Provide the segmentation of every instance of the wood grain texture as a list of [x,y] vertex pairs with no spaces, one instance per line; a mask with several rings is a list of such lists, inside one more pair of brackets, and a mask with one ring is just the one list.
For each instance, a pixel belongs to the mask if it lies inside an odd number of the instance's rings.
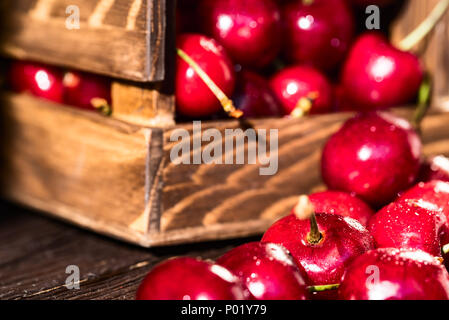
[[[215,259],[232,248],[245,242],[259,240],[257,239],[244,239],[222,242],[207,243],[185,246],[145,249],[115,241],[45,217],[35,212],[0,201],[0,280],[0,300],[35,299],[51,300],[60,299],[132,300],[143,277],[158,263],[168,258],[179,255],[198,256],[207,259]],[[80,290],[69,290],[64,286],[67,275],[65,271],[68,265],[77,265],[80,270]]]
[[147,196],[153,187],[152,182],[153,167],[159,163],[161,155],[162,134],[160,130],[143,128],[108,119],[94,113],[85,112],[26,96],[4,95],[1,100],[2,136],[6,138],[2,146],[2,193],[12,199],[44,211],[51,212],[57,216],[88,228],[133,242],[141,242],[148,230],[148,224],[143,227],[138,221],[148,221],[151,205],[150,200]]
[[[162,81],[165,76],[166,0],[6,0],[0,2],[0,14],[2,29],[2,34],[0,50],[7,54],[16,58],[34,60],[107,75],[114,77],[138,81]],[[80,15],[80,28],[69,30],[66,26],[66,21],[69,16],[65,9],[70,6],[78,6]]]
[[174,125],[174,108],[175,104],[173,95],[169,93],[165,93],[162,89],[162,83],[148,84],[141,84],[118,81],[112,83],[111,93],[112,95],[112,117],[130,123],[144,126],[157,127],[168,127]]

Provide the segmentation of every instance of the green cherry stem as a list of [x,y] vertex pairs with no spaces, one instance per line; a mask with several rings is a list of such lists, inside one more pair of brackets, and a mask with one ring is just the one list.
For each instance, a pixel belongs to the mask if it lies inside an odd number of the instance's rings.
[[442,251],[444,254],[448,254],[449,252],[449,244],[447,244],[443,246]]
[[310,220],[310,231],[307,236],[307,241],[311,244],[318,244],[322,239],[322,235],[318,227],[314,207],[307,195],[300,196],[297,204],[293,210],[296,217],[301,220]]
[[443,17],[449,7],[449,0],[440,0],[439,2],[432,11],[422,23],[400,42],[397,47],[404,51],[409,51],[413,48],[425,38],[435,27],[438,23]]
[[418,105],[413,115],[411,122],[413,127],[419,132],[421,132],[421,123],[428,111],[431,103],[432,83],[430,76],[426,74],[423,80],[419,89],[418,96]]
[[325,285],[311,286],[307,287],[308,291],[312,293],[315,292],[322,292],[334,290],[338,289],[340,285],[338,284],[333,284],[329,285]]
[[235,107],[231,99],[229,99],[226,95],[216,84],[209,76],[190,56],[181,49],[177,48],[177,52],[178,56],[186,62],[198,75],[202,80],[208,87],[217,98],[220,102],[223,108],[228,115],[235,118],[240,118],[243,114],[243,112],[235,108]]

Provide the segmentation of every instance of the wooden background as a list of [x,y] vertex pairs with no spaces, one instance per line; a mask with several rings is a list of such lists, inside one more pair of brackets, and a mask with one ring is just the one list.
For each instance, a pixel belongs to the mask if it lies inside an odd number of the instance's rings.
[[[2,52],[15,57],[40,61],[50,64],[59,65],[115,77],[139,81],[162,81],[165,77],[166,4],[165,0],[11,0],[1,0],[0,5],[0,13],[2,29],[1,48]],[[78,6],[80,15],[80,28],[69,30],[66,26],[67,13],[65,9],[69,6]]]

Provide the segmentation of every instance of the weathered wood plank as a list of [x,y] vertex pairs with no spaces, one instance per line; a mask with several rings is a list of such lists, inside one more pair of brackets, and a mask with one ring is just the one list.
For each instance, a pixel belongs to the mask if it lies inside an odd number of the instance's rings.
[[[245,242],[258,239],[244,239],[222,242],[207,243],[187,246],[169,247],[149,250],[111,240],[48,218],[31,211],[2,202],[0,202],[0,273],[0,300],[24,299],[134,299],[137,288],[144,276],[154,265],[167,258],[180,255],[199,256],[208,259],[215,259],[231,248]],[[67,275],[65,271],[68,265],[77,265],[80,270],[80,290],[69,290],[64,286]]]
[[145,126],[165,128],[174,125],[175,104],[173,95],[165,93],[162,89],[163,83],[141,84],[119,81],[112,82],[111,92],[112,96],[112,117],[130,123]]
[[158,164],[160,157],[157,151],[161,149],[162,137],[160,129],[150,129],[134,126],[100,116],[94,113],[85,112],[55,104],[23,95],[4,95],[2,101],[1,111],[2,123],[2,136],[6,138],[2,150],[2,192],[10,198],[38,209],[52,213],[57,216],[88,228],[130,241],[141,242],[147,232],[150,212],[151,207],[147,195],[152,186],[153,163]]
[[[0,14],[2,30],[0,51],[17,58],[34,60],[107,75],[137,81],[159,81],[165,78],[166,0],[44,0],[5,0],[0,3]],[[77,6],[80,14],[80,29],[68,29],[65,23],[70,14],[65,11],[70,6]]]

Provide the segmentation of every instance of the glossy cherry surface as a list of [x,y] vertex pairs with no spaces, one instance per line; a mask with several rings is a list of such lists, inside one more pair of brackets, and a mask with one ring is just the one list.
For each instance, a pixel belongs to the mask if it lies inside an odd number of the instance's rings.
[[35,62],[21,61],[15,61],[11,63],[8,76],[9,83],[13,91],[20,93],[28,93],[38,97],[53,101],[59,103],[63,103],[63,73],[60,69]]
[[288,3],[282,8],[284,45],[283,52],[288,59],[293,62],[311,65],[322,70],[331,70],[337,66],[344,58],[349,48],[354,35],[355,24],[353,15],[345,0],[296,0]]
[[238,276],[245,285],[254,298],[260,300],[304,300],[309,296],[304,277],[287,250],[278,244],[268,243],[252,242],[240,246],[230,251],[217,260],[217,263],[225,267]]
[[237,83],[233,98],[235,107],[244,112],[243,117],[248,118],[271,117],[278,117],[283,115],[283,109],[275,94],[273,92],[267,80],[261,76],[251,71],[241,71],[237,77]]
[[424,182],[429,182],[433,180],[437,180],[449,182],[449,158],[440,155],[426,159],[422,162],[419,176],[417,181]]
[[136,296],[136,300],[242,300],[246,298],[246,294],[243,287],[237,277],[224,267],[204,261],[192,258],[173,258],[159,264],[150,271],[139,287]]
[[384,108],[406,104],[412,100],[416,95],[423,78],[423,70],[419,59],[414,55],[410,53],[401,51],[395,48],[380,33],[365,33],[359,37],[349,52],[348,57],[343,67],[341,80],[344,87],[345,94],[349,99],[352,106],[355,110],[370,110]]
[[111,80],[107,78],[87,73],[71,71],[65,74],[63,84],[64,82],[64,97],[65,103],[85,109],[96,110],[102,104],[110,107],[111,103]]
[[283,69],[273,76],[270,81],[270,85],[283,107],[285,114],[290,114],[298,105],[301,98],[312,98],[312,107],[310,113],[314,114],[325,113],[332,110],[333,102],[333,89],[326,77],[319,71],[311,67],[303,66],[291,66]]
[[[185,34],[177,36],[177,47],[185,52],[215,83],[229,98],[233,93],[235,82],[235,78],[233,66],[222,46],[212,39],[199,34]],[[177,67],[175,79],[175,91],[177,110],[180,114],[190,117],[196,117],[209,116],[222,110],[222,107],[218,99],[190,65],[178,56],[177,59]]]
[[385,207],[372,217],[369,223],[368,228],[375,241],[376,248],[391,248],[418,249],[426,252],[434,256],[441,256],[441,247],[448,242],[449,237],[447,220],[445,216],[437,206],[431,203],[421,200],[408,200],[396,201]]
[[360,114],[346,122],[341,129],[332,136],[325,145],[322,157],[322,177],[330,189],[340,190],[355,194],[373,206],[382,206],[395,198],[398,192],[405,190],[414,182],[418,175],[422,145],[419,136],[412,128],[408,121],[385,112],[375,112],[364,114]]
[[297,264],[302,266],[306,273],[308,278],[308,283],[312,285],[322,285],[339,283],[345,269],[351,259],[366,252],[374,248],[372,238],[368,231],[357,221],[353,219],[336,215],[324,213],[316,213],[316,219],[322,238],[318,244],[312,244],[308,242],[307,236],[311,229],[310,224],[308,220],[300,220],[293,214],[279,220],[268,229],[263,237],[262,242],[279,243],[289,250],[294,259]]
[[339,215],[352,218],[358,221],[363,225],[366,226],[369,220],[374,213],[374,211],[363,201],[355,196],[344,192],[334,191],[326,191],[310,194],[309,198],[313,205],[317,213],[326,213]]
[[355,259],[348,268],[343,278],[339,291],[340,298],[347,300],[445,300],[449,299],[449,276],[445,268],[432,256],[422,251],[412,251],[389,248],[371,251]]
[[281,26],[280,21],[280,12],[275,1],[271,0],[205,0],[200,3],[200,17],[204,22],[203,31],[221,43],[235,63],[238,63],[244,66],[257,67],[263,67],[270,63],[276,56],[280,50],[281,42],[280,30]]
[[425,182],[427,183],[422,182],[418,184],[402,194],[399,199],[400,201],[407,200],[424,201],[432,204],[437,206],[439,210],[443,212],[449,222],[449,183],[447,182],[436,180]]

